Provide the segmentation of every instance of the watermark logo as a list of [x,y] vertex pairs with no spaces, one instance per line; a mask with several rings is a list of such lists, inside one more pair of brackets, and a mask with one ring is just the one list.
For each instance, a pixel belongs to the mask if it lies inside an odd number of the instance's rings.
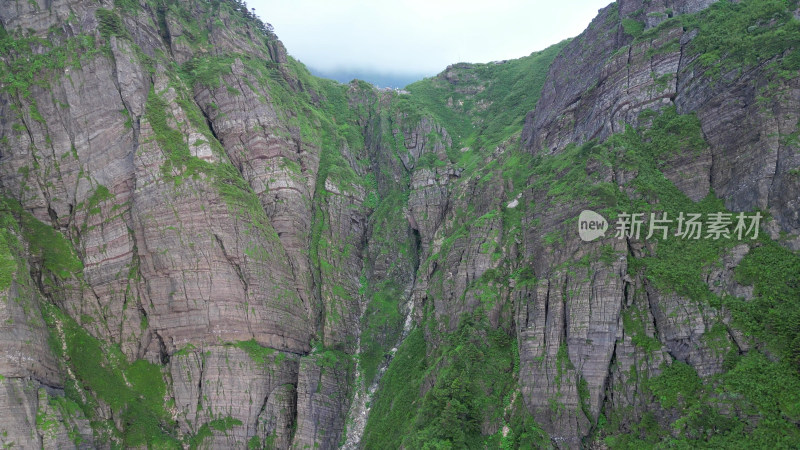
[[604,237],[608,227],[608,223],[604,217],[593,211],[589,210],[585,210],[580,213],[578,222],[579,230],[578,229],[581,240],[588,242],[592,241],[600,237]]
[[[750,215],[741,212],[737,214],[722,212],[716,212],[704,214],[680,212],[676,218],[671,218],[667,212],[649,214],[649,221],[645,221],[645,213],[627,213],[623,212],[618,215],[614,228],[616,239],[628,238],[633,239],[650,239],[656,237],[662,240],[666,240],[670,237],[678,239],[709,239],[714,240],[735,238],[739,240],[748,238],[754,240],[758,238],[760,222],[762,218],[760,211]],[[607,221],[599,214],[589,210],[583,210],[579,217],[579,235],[582,240],[588,242],[605,235],[608,225]]]

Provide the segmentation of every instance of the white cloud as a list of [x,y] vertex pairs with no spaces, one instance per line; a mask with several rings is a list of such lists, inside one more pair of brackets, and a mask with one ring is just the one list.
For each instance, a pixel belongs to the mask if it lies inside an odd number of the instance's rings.
[[403,74],[435,74],[454,62],[483,62],[521,57],[578,34],[585,29],[598,10],[608,4],[609,0],[544,1],[498,0],[490,2],[475,0],[432,0],[380,1],[351,0],[335,1],[313,0],[251,0],[249,4],[265,22],[271,23],[291,54],[306,64],[323,70],[354,69]]

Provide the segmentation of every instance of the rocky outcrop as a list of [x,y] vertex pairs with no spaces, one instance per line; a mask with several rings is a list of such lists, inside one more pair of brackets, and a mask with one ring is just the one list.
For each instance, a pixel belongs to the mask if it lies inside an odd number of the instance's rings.
[[[711,2],[665,4],[658,2],[619,2],[604,9],[584,33],[571,42],[553,64],[537,108],[528,115],[522,134],[524,148],[536,155],[560,155],[570,145],[603,140],[630,127],[650,127],[652,115],[641,112],[675,107],[680,114],[696,114],[707,146],[699,150],[674,154],[658,164],[665,177],[695,202],[714,191],[731,211],[769,210],[776,216],[771,231],[774,238],[785,232],[784,245],[796,249],[796,209],[786,195],[797,188],[783,170],[797,165],[797,144],[781,138],[796,129],[794,78],[776,76],[769,60],[748,68],[738,66],[718,75],[698,62],[700,54],[693,44],[698,32],[688,32],[675,21],[663,23],[669,16],[700,11]],[[529,229],[525,250],[537,280],[536,288],[521,290],[519,299],[518,332],[522,367],[520,381],[526,404],[555,440],[575,448],[581,444],[576,437],[585,435],[603,404],[631,408],[635,417],[649,407],[639,394],[641,386],[631,373],[655,375],[662,360],[686,361],[703,377],[721,372],[725,352],[738,346],[721,323],[728,322],[724,312],[670,292],[663,292],[649,281],[629,278],[624,263],[659,251],[654,247],[641,254],[641,243],[627,242],[631,250],[612,244],[622,259],[605,268],[591,264],[586,272],[573,266],[565,273],[570,261],[577,261],[593,246],[579,241],[576,234],[566,232],[556,246],[547,238],[565,227],[574,228],[571,221],[585,206],[566,203],[535,191],[524,194],[522,199],[537,204],[538,227]],[[745,245],[705,280],[711,291],[752,298],[752,292],[733,281],[733,271],[747,249]],[[646,353],[631,343],[632,320],[644,324],[639,335],[657,339]],[[594,179],[608,180],[621,189],[638,174],[617,170]],[[620,21],[638,21],[645,30],[633,37]],[[580,397],[573,387],[585,381],[589,396]],[[561,411],[555,413],[551,402],[556,399]],[[641,348],[643,337],[633,338]],[[756,92],[765,95],[759,103]]]
[[[74,65],[65,66],[64,73],[33,73],[47,80],[45,85],[31,84],[24,96],[4,84],[2,186],[4,195],[20,200],[23,209],[60,230],[75,244],[83,267],[78,278],[67,278],[45,288],[43,294],[98,338],[117,344],[131,361],[142,358],[167,366],[179,429],[186,436],[198,435],[216,420],[226,419],[231,429],[210,428],[209,446],[245,445],[254,436],[286,447],[294,439],[305,439],[303,432],[291,433],[297,414],[282,407],[289,401],[295,408],[298,385],[298,354],[308,354],[322,300],[313,291],[308,246],[320,150],[276,113],[274,92],[268,92],[262,79],[247,78],[241,58],[227,63],[229,75],[216,82],[220,90],[199,82],[192,91],[174,80],[175,73],[156,54],[170,55],[179,65],[205,57],[199,47],[213,48],[218,55],[236,54],[287,64],[284,47],[271,35],[246,22],[230,3],[217,4],[212,12],[202,1],[186,6],[196,14],[218,21],[201,44],[196,23],[174,10],[152,9],[148,4],[133,14],[83,2],[56,2],[52,5],[31,4],[6,6],[0,15],[6,30],[21,28],[47,38],[49,26],[63,27],[64,39],[52,41],[51,48],[20,49],[48,59],[64,45],[78,44]],[[34,377],[47,386],[61,387],[67,374],[52,357],[47,346],[49,332],[31,307],[17,311],[18,301],[9,302],[8,323],[16,322],[7,335],[28,346],[15,350],[16,364],[2,369],[11,397],[22,395],[17,377]],[[255,361],[243,350],[225,345],[246,342],[275,351],[272,361]],[[15,428],[36,437],[36,385],[28,398],[28,425]],[[340,408],[346,410],[348,377],[336,386]],[[39,300],[34,285],[27,285],[26,302],[35,306]],[[12,282],[8,299],[17,299],[21,286]],[[339,422],[335,429],[319,428],[332,437],[342,428]],[[84,36],[109,50],[93,49]],[[357,322],[359,309],[344,309]],[[15,53],[4,61],[14,65]],[[350,223],[337,216],[334,223]],[[25,439],[10,438],[19,446]]]
[[0,413],[5,418],[0,426],[0,443],[7,447],[24,448],[45,448],[52,449],[67,448],[84,449],[93,448],[93,434],[88,419],[73,416],[63,397],[63,391],[55,391],[53,395],[49,395],[44,387],[37,387],[38,383],[29,379],[15,378],[0,380]]
[[5,447],[34,448],[90,448],[93,440],[90,424],[70,401],[64,398],[64,382],[56,356],[51,349],[49,335],[41,308],[46,304],[34,279],[26,256],[28,252],[21,232],[7,208],[10,204],[4,203],[0,218],[5,228],[0,236],[0,255],[3,261],[3,276],[0,282],[0,348],[0,416],[3,420],[0,426],[0,442]]
[[349,395],[348,387],[354,375],[351,361],[333,353],[328,353],[304,359],[301,363],[297,395],[297,431],[292,447],[301,448],[318,446],[322,448],[337,448],[342,442],[342,435],[349,406],[349,401],[345,396]]
[[[355,378],[352,356],[357,350],[365,305],[362,279],[367,270],[375,280],[390,279],[410,296],[414,252],[399,267],[384,258],[395,244],[385,235],[371,244],[369,269],[364,267],[371,228],[367,220],[379,197],[399,188],[422,151],[442,151],[448,136],[439,124],[393,112],[392,95],[361,86],[319,86],[287,53],[268,28],[234,2],[191,2],[177,9],[161,3],[133,2],[126,9],[111,4],[61,1],[50,4],[6,5],[0,12],[0,21],[20,44],[3,58],[5,77],[24,59],[51,60],[67,47],[72,52],[50,69],[31,72],[42,83],[4,84],[0,100],[2,144],[2,195],[15,199],[38,220],[59,230],[76,249],[81,268],[72,275],[53,278],[45,269],[46,284],[25,287],[28,301],[54,304],[102,342],[118,345],[129,362],[145,359],[163,368],[178,439],[201,439],[212,447],[243,446],[256,441],[281,448],[339,444]],[[16,339],[7,356],[17,361],[0,371],[8,380],[32,377],[58,390],[71,375],[70,362],[53,359],[46,345],[50,333],[41,320],[34,322],[36,309],[10,305],[8,337]],[[118,414],[98,399],[97,415],[124,433]],[[329,123],[372,129],[358,140],[342,135]],[[417,244],[409,224],[400,221],[409,251]],[[312,350],[312,343],[337,354],[335,365]],[[324,98],[341,95],[345,110],[331,111]],[[357,105],[376,114],[333,116]],[[397,341],[397,326],[391,337],[375,336],[387,350]],[[37,437],[35,420],[26,420],[20,431]],[[405,142],[402,160],[392,157],[395,142]],[[372,184],[360,181],[371,169],[380,174]],[[36,383],[27,408],[37,414]],[[17,298],[21,285],[11,284],[8,298]],[[47,45],[31,45],[35,36],[49,41]],[[42,270],[35,260],[29,271]]]
[[278,442],[287,442],[287,427],[294,419],[293,409],[275,409],[277,405],[293,399],[294,388],[298,375],[298,357],[294,355],[265,350],[258,354],[249,353],[242,348],[222,346],[187,351],[171,358],[169,370],[172,377],[175,406],[181,428],[187,434],[196,433],[202,426],[220,418],[230,418],[242,422],[230,430],[216,430],[212,427],[213,436],[206,442],[216,448],[243,447],[255,436],[263,442],[271,437]]
[[[702,125],[703,136],[711,147],[699,162],[674,161],[664,166],[688,172],[700,171],[700,182],[708,180],[713,191],[727,202],[725,206],[736,212],[764,208],[775,214],[777,225],[781,231],[795,235],[798,229],[794,203],[797,179],[787,173],[798,164],[795,142],[785,138],[796,132],[796,77],[775,77],[774,61],[764,61],[752,67],[728,66],[727,73],[717,75],[716,69],[703,67],[697,60],[702,56],[692,43],[698,32],[685,32],[678,22],[664,23],[654,32],[634,38],[620,24],[620,18],[635,21],[653,17],[698,12],[714,2],[677,2],[669,4],[629,1],[611,5],[602,10],[586,31],[571,42],[554,62],[536,109],[528,115],[522,137],[526,147],[533,152],[558,152],[570,143],[579,143],[594,139],[602,140],[612,134],[624,131],[625,124],[638,125],[640,112],[674,106],[680,114],[696,113]],[[707,193],[697,186],[697,193],[688,195],[696,201]],[[798,244],[792,240],[788,245],[796,249]],[[778,237],[779,231],[775,227],[772,237]],[[681,184],[693,179],[682,177]],[[646,27],[660,25],[648,22]]]

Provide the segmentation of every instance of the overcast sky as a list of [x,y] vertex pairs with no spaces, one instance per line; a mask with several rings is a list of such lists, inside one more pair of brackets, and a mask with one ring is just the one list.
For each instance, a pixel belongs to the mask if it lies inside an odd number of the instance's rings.
[[390,73],[400,75],[434,75],[450,64],[458,62],[484,62],[521,57],[578,34],[586,28],[599,9],[609,4],[612,0],[569,0],[565,1],[521,0],[426,0],[385,1],[377,0],[248,0],[248,6],[254,8],[263,21],[271,23],[291,55],[316,70]]

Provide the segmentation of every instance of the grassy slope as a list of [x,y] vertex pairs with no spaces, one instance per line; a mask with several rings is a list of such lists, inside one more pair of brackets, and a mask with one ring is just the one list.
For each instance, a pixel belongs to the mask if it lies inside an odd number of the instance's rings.
[[525,57],[500,63],[476,64],[461,64],[453,66],[452,71],[455,75],[453,82],[446,80],[443,74],[408,85],[407,90],[411,93],[408,101],[428,111],[446,128],[453,138],[455,148],[470,147],[477,149],[497,145],[521,130],[525,115],[534,108],[537,102],[551,62],[570,40],[567,40]]

